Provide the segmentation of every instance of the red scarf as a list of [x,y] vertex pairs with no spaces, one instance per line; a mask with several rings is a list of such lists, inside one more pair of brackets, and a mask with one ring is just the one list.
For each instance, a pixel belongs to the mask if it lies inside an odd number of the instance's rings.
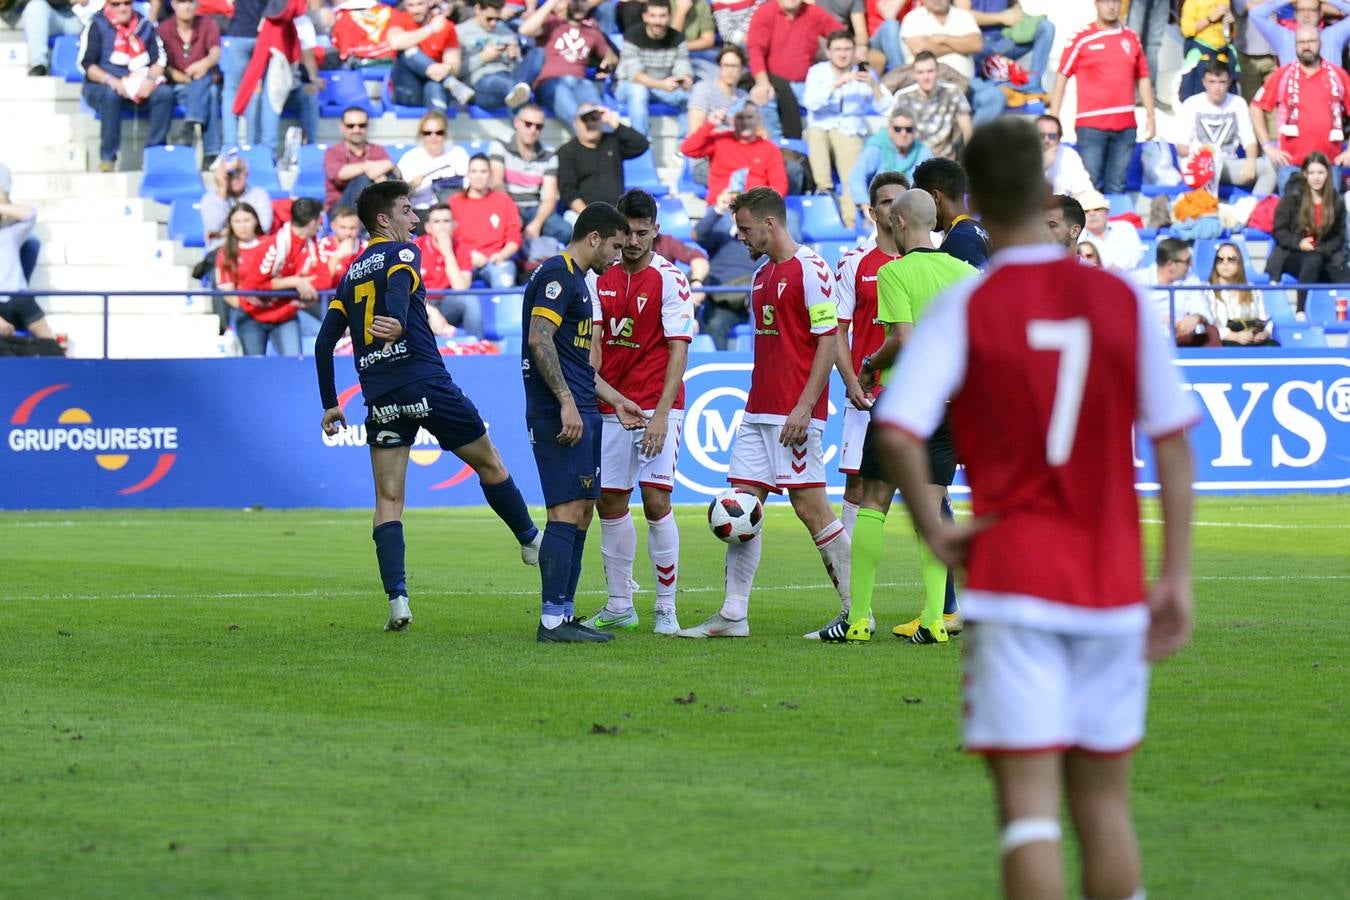
[[[1277,85],[1277,110],[1278,134],[1291,138],[1299,136],[1301,64],[1293,61],[1280,69]],[[1319,68],[1310,78],[1326,78],[1331,99],[1332,123],[1328,139],[1333,143],[1339,143],[1344,140],[1343,117],[1344,86],[1341,80],[1333,71],[1333,67],[1323,61],[1319,61]]]
[[115,32],[114,46],[108,61],[113,65],[124,67],[130,72],[146,67],[149,63],[149,56],[145,43],[138,35],[142,22],[141,18],[133,12],[126,25],[119,25],[111,19],[111,8],[105,7],[104,13]]

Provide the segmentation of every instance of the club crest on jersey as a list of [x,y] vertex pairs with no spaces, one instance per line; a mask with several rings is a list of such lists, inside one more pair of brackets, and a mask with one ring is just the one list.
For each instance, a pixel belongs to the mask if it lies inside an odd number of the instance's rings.
[[781,298],[788,284],[787,280],[783,279],[778,282],[777,287],[777,296]]
[[640,315],[642,313],[649,298],[646,293],[637,294],[636,301],[637,309]]
[[545,289],[545,294],[548,299],[556,299],[560,296],[562,288],[561,283],[555,281],[549,283]]
[[415,255],[413,250],[409,248],[401,249],[398,254],[399,259],[404,262],[411,263],[414,259]]

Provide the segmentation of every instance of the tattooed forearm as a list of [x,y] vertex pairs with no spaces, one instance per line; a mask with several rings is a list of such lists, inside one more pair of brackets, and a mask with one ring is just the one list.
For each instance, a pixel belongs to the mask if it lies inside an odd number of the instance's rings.
[[537,373],[554,394],[560,402],[571,398],[571,392],[562,371],[554,340],[557,329],[557,325],[539,316],[531,317],[529,340],[529,346]]

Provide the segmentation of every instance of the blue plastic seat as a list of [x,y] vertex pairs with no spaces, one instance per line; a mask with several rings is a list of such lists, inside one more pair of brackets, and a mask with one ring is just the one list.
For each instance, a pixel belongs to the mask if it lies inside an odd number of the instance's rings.
[[652,151],[649,147],[643,154],[623,161],[624,184],[628,188],[639,188],[646,191],[656,197],[662,197],[669,193],[669,189],[661,183],[655,166]]
[[804,156],[808,155],[808,147],[806,143],[803,139],[783,138],[779,138],[777,143],[781,150],[791,150],[801,154]]
[[201,214],[200,199],[180,198],[172,202],[167,225],[168,237],[186,247],[204,247],[204,230]]
[[1279,339],[1283,347],[1290,347],[1312,349],[1326,348],[1327,344],[1323,329],[1315,328],[1285,329],[1281,331]]
[[751,334],[745,334],[736,337],[733,347],[734,352],[751,353],[754,349],[754,336]]
[[358,71],[335,69],[324,73],[324,87],[320,95],[320,116],[328,118],[339,117],[344,109],[355,106],[364,110],[372,117],[380,114],[381,106],[376,102],[371,100],[366,90],[362,74]]
[[835,241],[826,241],[812,245],[818,254],[833,268],[837,267],[839,261],[845,253],[857,246],[855,242]]
[[661,232],[684,242],[693,242],[693,224],[681,200],[674,196],[667,196],[657,199],[658,215]]
[[856,237],[854,231],[844,226],[837,206],[832,197],[821,195],[811,196],[789,196],[785,199],[790,214],[795,210],[799,218],[803,241],[811,243],[830,241],[841,241],[852,242]]
[[694,353],[707,353],[716,352],[716,347],[711,336],[707,334],[697,334],[693,338],[690,344],[689,352]]
[[271,148],[259,146],[242,146],[237,149],[248,166],[248,185],[264,188],[272,199],[284,198],[291,195],[280,185]]
[[295,198],[308,197],[322,200],[325,196],[326,188],[326,181],[323,168],[323,158],[329,144],[307,144],[301,146],[297,176],[292,186],[291,196]]
[[203,183],[194,148],[171,145],[146,147],[143,154],[143,176],[138,195],[165,204],[171,204],[174,200],[182,198],[198,200],[204,192]]
[[696,182],[693,177],[692,168],[694,160],[689,157],[684,157],[676,186],[676,190],[680,193],[703,197],[707,194],[707,187]]
[[730,337],[735,338],[752,334],[751,326],[747,323],[740,323],[733,326],[729,334]]
[[468,108],[469,118],[480,120],[507,119],[513,118],[514,114],[513,110],[505,106],[495,109],[488,109],[481,107],[476,104],[470,104]]
[[1350,295],[1350,291],[1338,289],[1320,289],[1309,291],[1305,308],[1308,323],[1316,327],[1320,327],[1324,332],[1337,333],[1350,333],[1350,322],[1338,322],[1335,317],[1335,303],[1337,298]]
[[84,81],[84,76],[79,67],[78,53],[79,43],[79,35],[61,35],[56,37],[50,52],[50,71],[53,76],[61,78],[70,83],[78,83]]
[[1106,194],[1105,197],[1109,204],[1108,216],[1113,217],[1136,211],[1136,205],[1132,196],[1128,194]]
[[480,154],[487,155],[492,142],[490,141],[461,141],[456,143],[463,148],[470,157]]
[[490,340],[499,340],[509,337],[521,337],[523,333],[522,328],[522,301],[519,295],[503,295],[486,297],[478,295],[482,305],[484,337]]

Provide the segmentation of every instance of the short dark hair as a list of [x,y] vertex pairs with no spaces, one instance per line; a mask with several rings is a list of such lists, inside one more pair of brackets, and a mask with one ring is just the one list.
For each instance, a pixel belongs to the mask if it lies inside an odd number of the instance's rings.
[[295,226],[304,227],[319,219],[323,213],[323,206],[319,200],[311,198],[299,198],[294,201],[291,207],[291,221]]
[[1043,114],[1037,117],[1037,122],[1048,122],[1055,126],[1057,134],[1062,137],[1063,133],[1063,128],[1062,123],[1058,117],[1048,114]]
[[359,113],[365,116],[369,120],[370,115],[368,110],[362,106],[352,105],[343,109],[340,115],[340,120],[345,121],[345,117],[350,113]]
[[1046,210],[1060,210],[1065,219],[1067,225],[1076,225],[1081,229],[1086,225],[1085,212],[1080,202],[1069,194],[1056,194],[1051,197]]
[[644,190],[634,188],[627,191],[619,197],[615,205],[617,209],[626,219],[656,221],[658,217],[658,206],[653,196]]
[[916,65],[920,62],[932,60],[936,63],[937,61],[937,56],[932,51],[924,50],[915,55],[912,65]]
[[444,211],[451,214],[453,220],[453,210],[447,202],[443,201],[439,201],[428,209],[428,217],[431,212]]
[[402,181],[393,180],[372,184],[363,189],[358,197],[357,204],[358,215],[368,232],[374,234],[378,226],[377,218],[381,214],[390,214],[396,200],[409,195],[411,190],[408,184]]
[[739,60],[743,66],[748,64],[748,58],[746,52],[739,46],[732,44],[725,44],[718,50],[717,59],[718,63],[728,54],[734,54]]
[[1232,75],[1227,63],[1223,60],[1217,57],[1212,57],[1206,63],[1203,70],[1202,75],[1211,75],[1222,76],[1231,79]]
[[357,216],[357,211],[353,206],[346,204],[341,204],[334,207],[329,214],[329,218],[330,222],[336,219],[348,216]]
[[841,28],[829,33],[826,37],[826,48],[837,40],[846,40],[851,43],[855,43],[855,37],[851,30],[847,28]]
[[783,197],[770,187],[763,186],[752,188],[737,195],[730,207],[733,214],[745,208],[758,219],[762,220],[770,216],[775,217],[778,222],[786,226],[786,205]]
[[963,200],[967,191],[967,181],[966,174],[961,165],[952,160],[944,158],[931,158],[919,164],[913,172],[914,187],[930,192],[938,191],[951,200]]
[[573,228],[572,241],[576,242],[592,233],[598,233],[602,241],[619,233],[628,234],[630,230],[627,218],[612,205],[604,202],[592,202],[585,207],[578,216]]
[[1171,237],[1159,239],[1156,246],[1155,257],[1155,264],[1161,266],[1173,261],[1181,252],[1190,250],[1190,244],[1183,240]]
[[668,12],[671,8],[670,0],[645,0],[643,7],[644,10],[654,8],[665,8]]
[[971,194],[983,220],[987,223],[1013,225],[1035,218],[1040,222],[1050,190],[1044,179],[1043,144],[1037,128],[1027,118],[1007,117],[992,121],[976,129],[965,152]]
[[475,6],[484,9],[493,9],[502,10],[505,4],[504,0],[475,0]]
[[908,178],[900,171],[884,171],[876,174],[869,184],[869,204],[875,207],[881,188],[890,185],[898,185],[905,189],[909,189],[911,185]]

